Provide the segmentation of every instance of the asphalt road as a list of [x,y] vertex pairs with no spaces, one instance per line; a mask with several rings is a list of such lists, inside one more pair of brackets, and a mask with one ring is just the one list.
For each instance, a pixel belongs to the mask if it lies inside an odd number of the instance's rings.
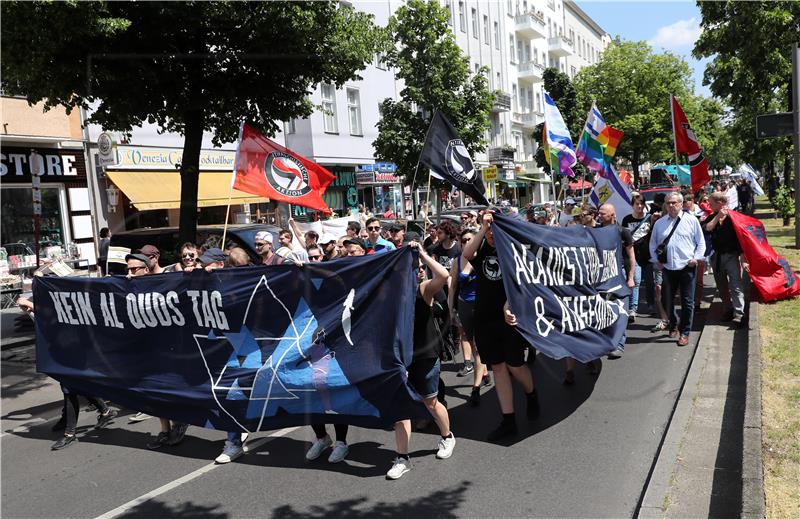
[[[33,372],[32,356],[18,353],[2,364],[2,514],[3,518],[42,517],[223,517],[632,517],[636,509],[700,334],[693,332],[690,346],[678,349],[674,340],[648,332],[656,320],[640,317],[629,329],[629,339],[623,359],[604,360],[600,376],[593,377],[579,364],[574,387],[562,386],[563,364],[540,357],[532,368],[542,408],[541,418],[531,423],[524,418],[523,394],[517,389],[520,437],[502,446],[484,440],[500,420],[493,387],[484,393],[480,408],[468,407],[469,382],[455,376],[456,365],[447,365],[448,402],[457,445],[452,459],[435,460],[437,435],[432,431],[412,435],[413,470],[396,482],[383,478],[394,457],[394,437],[392,432],[350,428],[350,456],[340,465],[327,464],[327,454],[311,464],[303,458],[313,436],[309,427],[255,434],[255,449],[232,464],[217,466],[212,463],[224,444],[224,433],[191,427],[182,445],[149,452],[144,446],[159,429],[155,419],[131,425],[123,415],[105,430],[93,430],[95,414],[81,412],[78,443],[58,453],[49,448],[59,436],[49,430],[60,414],[61,394],[54,382]],[[702,313],[695,320],[695,330],[702,326]]]

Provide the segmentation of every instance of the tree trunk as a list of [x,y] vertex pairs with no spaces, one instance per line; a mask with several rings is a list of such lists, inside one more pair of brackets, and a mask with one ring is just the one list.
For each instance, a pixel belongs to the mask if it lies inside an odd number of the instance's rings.
[[638,190],[641,186],[639,169],[640,161],[640,155],[638,151],[633,151],[631,163],[632,171],[634,178],[634,184]]
[[197,204],[199,173],[199,160],[201,152],[205,114],[203,109],[199,108],[185,113],[184,145],[181,166],[181,199],[179,225],[179,243],[190,242],[195,243],[197,239]]
[[791,190],[793,188],[792,173],[792,168],[793,166],[791,157],[787,156],[784,161],[783,175],[784,177],[784,185],[787,189]]
[[774,160],[769,160],[767,166],[767,183],[768,196],[771,200],[774,196],[776,188]]

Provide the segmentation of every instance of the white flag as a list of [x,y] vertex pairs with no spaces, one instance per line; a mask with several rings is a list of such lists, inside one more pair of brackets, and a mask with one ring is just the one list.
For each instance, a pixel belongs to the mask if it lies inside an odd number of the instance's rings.
[[610,203],[614,206],[618,222],[621,222],[624,217],[632,213],[631,198],[631,192],[629,187],[625,183],[621,181],[615,168],[610,166],[611,173],[606,178],[596,174],[593,190],[589,198],[597,208],[606,203]]

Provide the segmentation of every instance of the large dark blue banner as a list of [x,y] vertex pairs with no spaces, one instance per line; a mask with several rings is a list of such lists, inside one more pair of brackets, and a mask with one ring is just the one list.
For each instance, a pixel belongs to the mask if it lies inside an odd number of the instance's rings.
[[368,427],[385,427],[402,418],[427,415],[418,395],[406,384],[406,366],[411,361],[414,299],[416,287],[412,250],[404,248],[394,253],[298,266],[253,267],[163,274],[131,278],[36,278],[34,292],[38,371],[50,375],[76,392],[103,397],[129,408],[187,423],[229,431],[259,431],[306,423],[346,423]]
[[599,358],[615,349],[625,330],[628,318],[623,301],[630,293],[621,261],[621,241],[618,226],[589,229],[582,226],[570,226],[566,228],[538,225],[495,214],[492,226],[509,306],[518,319],[518,330],[536,349],[555,359],[570,357],[586,362]]

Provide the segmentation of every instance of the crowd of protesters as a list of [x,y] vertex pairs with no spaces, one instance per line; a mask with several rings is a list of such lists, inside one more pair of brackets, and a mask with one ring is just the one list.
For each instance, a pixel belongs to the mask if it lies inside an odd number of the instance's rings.
[[[517,435],[517,414],[514,404],[514,384],[525,393],[525,419],[537,420],[540,406],[531,371],[526,364],[535,360],[535,351],[515,329],[517,319],[507,302],[492,230],[494,209],[480,212],[466,208],[460,216],[460,225],[448,219],[436,225],[426,218],[425,236],[409,230],[401,219],[387,225],[375,216],[349,222],[344,236],[305,231],[293,220],[276,236],[267,231],[258,232],[252,245],[258,256],[257,261],[241,248],[222,244],[219,236],[211,236],[204,244],[182,243],[179,263],[161,267],[159,249],[149,244],[126,256],[128,277],[203,269],[207,271],[257,264],[270,265],[314,263],[389,252],[405,246],[418,250],[418,288],[414,305],[413,359],[408,368],[408,381],[423,400],[440,434],[436,458],[450,458],[456,444],[444,398],[440,370],[448,339],[459,347],[464,362],[456,376],[472,378],[472,389],[467,402],[473,407],[481,404],[481,389],[494,382],[501,417],[497,426],[487,437],[493,442]],[[645,287],[652,287],[648,308],[659,320],[652,332],[668,334],[681,347],[689,344],[694,314],[700,307],[703,274],[712,272],[724,304],[730,305],[726,318],[738,326],[744,317],[742,270],[749,270],[727,213],[741,204],[746,211],[751,203],[736,187],[715,183],[706,192],[692,193],[685,190],[658,195],[649,204],[639,192],[632,193],[631,213],[618,222],[613,204],[596,205],[568,196],[560,206],[545,204],[517,209],[505,204],[496,209],[536,224],[558,227],[581,226],[614,226],[619,229],[622,248],[622,265],[631,294],[625,301],[630,324],[642,310]],[[315,439],[305,456],[312,461],[331,448],[328,461],[334,464],[347,458],[347,425],[334,425],[335,441],[322,424],[313,425]],[[64,386],[63,418],[52,428],[64,434],[51,448],[58,451],[76,442],[77,395]],[[396,457],[386,477],[397,480],[413,467],[408,453],[412,426],[409,419],[395,424]],[[187,425],[160,418],[160,430],[146,448],[159,449],[176,445],[186,438]],[[217,463],[229,463],[246,452],[247,433],[229,432]],[[97,427],[104,427],[118,415],[100,399],[89,398],[98,413]],[[564,385],[574,384],[574,359],[565,359]],[[608,356],[619,359],[624,353],[625,336]],[[34,302],[20,298],[20,307],[32,312]],[[151,417],[141,412],[129,416],[132,423]],[[588,364],[590,374],[597,375],[599,360]],[[680,314],[674,307],[679,294]]]

